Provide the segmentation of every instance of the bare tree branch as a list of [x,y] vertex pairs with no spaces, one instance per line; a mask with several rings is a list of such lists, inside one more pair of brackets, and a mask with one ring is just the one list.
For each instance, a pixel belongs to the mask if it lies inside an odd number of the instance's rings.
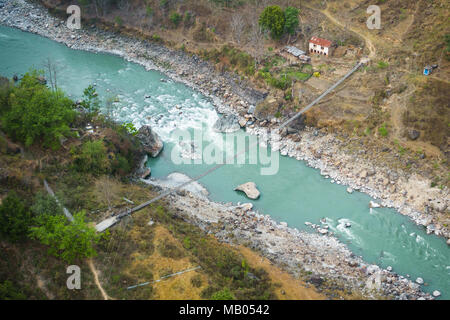
[[233,37],[238,44],[241,44],[241,42],[244,31],[246,24],[243,15],[239,13],[237,13],[232,16],[231,25],[231,26]]

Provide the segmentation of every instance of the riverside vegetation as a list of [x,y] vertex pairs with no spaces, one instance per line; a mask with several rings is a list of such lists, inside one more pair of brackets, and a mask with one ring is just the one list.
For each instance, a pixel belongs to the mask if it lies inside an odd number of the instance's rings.
[[[120,125],[96,112],[97,98],[95,90],[88,88],[82,101],[74,103],[60,90],[52,90],[45,85],[40,71],[30,70],[16,85],[12,80],[1,78],[0,96],[1,106],[0,112],[1,124],[0,140],[1,186],[0,222],[1,228],[0,299],[95,299],[101,296],[88,269],[87,259],[94,259],[102,284],[110,296],[116,299],[194,298],[227,299],[274,299],[281,296],[280,291],[290,294],[287,284],[273,281],[274,267],[253,267],[240,250],[221,243],[198,228],[186,222],[171,211],[165,202],[161,201],[135,215],[104,234],[97,234],[91,223],[111,214],[112,210],[126,207],[123,196],[137,203],[155,196],[156,192],[131,178],[144,154],[131,124]],[[126,290],[127,286],[154,279],[197,265],[202,268],[156,287],[150,285],[140,290]],[[65,269],[67,264],[80,264],[83,274],[83,290],[67,291]],[[42,179],[49,181],[62,204],[75,214],[71,224],[63,214],[60,205],[43,190]],[[93,134],[85,128],[89,123],[95,128]],[[51,109],[53,122],[47,116]],[[277,276],[284,272],[275,268]],[[304,288],[317,296],[313,289]],[[35,128],[28,132],[25,127]]]
[[[217,53],[213,59],[207,58],[216,65],[219,70],[230,70],[239,74],[242,78],[247,79],[267,89],[266,84],[272,87],[270,91],[276,93],[276,87],[284,92],[277,99],[275,104],[266,104],[260,105],[267,111],[267,117],[275,116],[277,118],[283,117],[289,114],[290,107],[295,108],[298,104],[298,100],[292,99],[289,95],[291,80],[280,84],[276,80],[282,80],[283,68],[278,67],[278,63],[284,64],[283,60],[276,62],[272,65],[271,61],[278,59],[275,57],[270,57],[270,53],[274,51],[273,47],[266,48],[265,55],[268,55],[267,60],[262,59],[253,64],[253,56],[246,53],[245,47],[234,45],[237,49],[230,50],[221,48],[215,49],[216,38],[228,34],[220,31],[220,28],[208,27],[204,23],[196,23],[176,25],[166,29],[162,27],[158,34],[151,35],[151,39],[158,42],[163,42],[167,45],[178,46],[170,39],[179,27],[189,27],[202,26],[198,29],[200,34],[206,35],[205,39],[210,41],[198,46],[207,54],[210,52]],[[392,92],[387,86],[376,90],[372,99],[370,99],[370,104],[375,112],[371,113],[367,119],[369,124],[366,128],[366,122],[358,120],[356,121],[345,119],[345,114],[351,117],[355,115],[352,108],[343,115],[330,113],[331,109],[326,106],[322,106],[320,113],[316,113],[310,114],[307,118],[308,123],[314,124],[320,127],[324,126],[322,133],[337,130],[344,140],[350,134],[353,138],[358,138],[369,145],[376,144],[373,149],[377,149],[380,141],[384,144],[396,138],[398,133],[391,122],[396,119],[389,119],[389,113],[391,112],[389,104],[392,93],[399,94],[403,93],[403,88],[396,88]],[[446,162],[440,160],[438,165],[430,165],[430,156],[433,160],[434,149],[427,147],[419,150],[413,142],[412,146],[408,141],[408,148],[403,147],[406,140],[402,137],[399,142],[395,144],[394,151],[399,150],[399,158],[394,153],[394,157],[399,159],[399,166],[404,165],[406,170],[422,170],[427,175],[432,177],[434,186],[438,186],[445,190],[446,178],[440,173],[446,170]],[[402,67],[394,63],[388,63],[381,61],[374,66],[369,67],[363,71],[365,77],[369,74],[375,78],[382,77],[382,82],[386,85],[395,83],[397,75],[397,67]],[[425,81],[419,77],[413,77],[413,84],[421,86],[425,92],[429,86],[428,82],[434,83],[436,80],[439,86],[432,86],[433,90],[436,90],[435,94],[427,96],[420,95],[415,99],[408,100],[412,105],[411,112],[417,112],[418,107],[415,111],[412,108],[421,104],[420,100],[427,99],[427,105],[434,106],[435,99],[443,97],[441,89],[446,87],[440,79],[433,78]],[[434,130],[428,124],[434,122],[430,121],[429,114],[423,113],[418,121],[412,117],[410,112],[408,120],[413,126],[419,122],[424,130]],[[320,68],[322,78],[333,77],[333,66],[324,64]],[[124,17],[121,24],[114,27],[125,33],[130,32],[130,29],[126,29],[128,20]],[[192,48],[199,44],[195,42],[190,42],[180,49],[192,52]],[[433,131],[437,133],[437,144],[442,143],[442,134],[445,134],[446,129]],[[102,15],[101,22],[108,27],[108,14]],[[422,1],[417,3],[418,8],[431,10]],[[336,14],[336,9],[337,3],[332,2],[329,9],[332,12]],[[330,121],[330,118],[338,118],[342,116],[344,117],[342,122]],[[358,39],[347,38],[348,42],[353,42],[359,45]],[[308,8],[302,8],[303,12],[307,13],[308,17],[312,16]],[[152,12],[156,12],[155,16],[159,15],[159,8],[147,11]],[[445,106],[445,98],[443,103],[435,105],[439,107]],[[383,52],[379,55],[384,59],[387,53]],[[173,6],[172,1],[164,2],[169,6]],[[260,70],[250,68],[254,65],[258,66]],[[10,284],[5,282],[5,288],[9,288]],[[312,70],[308,70],[307,76],[312,74]],[[240,6],[243,3],[234,3],[232,4]],[[231,60],[229,58],[237,57],[238,60]],[[359,146],[355,147],[352,144],[351,148],[360,148]],[[426,159],[422,159],[423,155],[426,155]],[[388,73],[392,75],[385,78]],[[212,12],[217,13],[216,8]],[[383,162],[381,158],[376,160]],[[341,102],[337,101],[339,107]],[[183,11],[181,7],[177,9]],[[318,68],[317,64],[313,68]],[[348,102],[344,104],[348,107]],[[151,3],[152,8],[155,4]],[[428,52],[434,52],[432,49]],[[195,39],[203,39],[199,37]],[[372,110],[371,107],[367,110]],[[443,221],[446,221],[444,216]],[[222,50],[224,54],[220,53]],[[267,74],[270,73],[271,77]]]

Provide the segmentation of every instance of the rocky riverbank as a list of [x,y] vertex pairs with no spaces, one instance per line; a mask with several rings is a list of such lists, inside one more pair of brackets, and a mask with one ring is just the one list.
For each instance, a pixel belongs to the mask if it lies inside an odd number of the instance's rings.
[[[316,286],[320,290],[328,288],[362,294],[369,298],[376,298],[385,297],[403,300],[410,299],[414,300],[433,299],[432,295],[420,291],[420,285],[397,274],[392,270],[384,270],[375,265],[366,264],[360,257],[354,255],[347,247],[334,237],[325,236],[318,233],[310,233],[291,228],[284,222],[277,223],[268,215],[263,215],[252,210],[252,204],[248,203],[234,205],[230,203],[222,204],[209,201],[204,195],[205,191],[197,181],[193,187],[188,186],[168,196],[168,202],[176,213],[185,220],[200,227],[204,231],[213,235],[221,241],[231,244],[242,244],[261,253],[275,263],[296,276],[300,276]],[[164,188],[178,185],[188,180],[188,176],[178,173],[173,173],[168,179],[160,180],[140,180],[150,185]]]
[[[146,68],[162,71],[174,80],[182,82],[210,98],[219,113],[234,114],[239,116],[239,124],[247,129],[247,133],[267,136],[268,129],[277,127],[279,119],[266,120],[253,118],[252,114],[256,104],[264,99],[267,93],[260,92],[252,88],[250,84],[241,80],[237,75],[225,72],[218,74],[213,66],[194,55],[189,55],[182,52],[169,49],[157,43],[139,40],[101,30],[93,26],[78,30],[69,30],[63,20],[50,16],[45,8],[39,5],[29,3],[24,0],[8,1],[0,0],[0,24],[9,26],[35,33],[65,44],[70,48],[95,52],[109,53],[120,56],[125,59],[142,65]],[[275,149],[281,149],[281,154],[304,160],[311,166],[320,170],[322,175],[330,177],[332,181],[366,193],[379,200],[382,205],[395,208],[401,213],[410,217],[418,224],[426,228],[427,232],[446,237],[450,245],[450,231],[448,227],[448,216],[449,200],[447,187],[442,190],[437,187],[431,188],[431,181],[417,174],[411,174],[382,165],[374,166],[374,161],[366,160],[360,154],[368,152],[361,147],[355,154],[348,154],[344,148],[351,139],[341,140],[335,134],[323,132],[310,127],[300,131],[287,128],[279,142],[274,145]]]
[[[214,234],[223,241],[244,243],[261,251],[275,262],[286,266],[293,272],[305,271],[313,274],[312,279],[317,282],[334,279],[352,288],[364,287],[367,294],[377,289],[381,295],[389,295],[401,299],[433,298],[428,294],[421,293],[419,286],[396,274],[364,263],[335,238],[301,232],[276,223],[267,216],[263,216],[248,210],[249,206],[224,206],[210,202],[206,199],[199,199],[188,193],[172,196],[173,205],[187,219]],[[212,66],[196,57],[168,49],[161,45],[134,39],[92,28],[77,30],[69,30],[60,19],[49,16],[46,10],[37,5],[28,3],[23,0],[9,1],[0,0],[0,24],[15,27],[53,39],[75,49],[114,54],[152,69],[160,70],[176,80],[184,83],[210,97],[219,112],[239,114],[242,118],[266,95],[251,88],[236,76],[227,73],[217,74]],[[398,208],[402,213],[410,216],[417,222],[427,226],[430,232],[449,237],[449,231],[434,220],[433,210],[446,211],[447,191],[429,188],[429,183],[419,176],[406,178],[403,174],[384,168],[373,168],[371,163],[364,163],[355,155],[346,154],[340,147],[345,143],[332,134],[327,134],[307,127],[304,131],[292,133],[274,143],[273,147],[280,150],[282,155],[295,157],[318,169],[337,183],[349,185],[352,189],[364,191],[381,200],[382,204]],[[277,120],[271,121],[245,121],[248,133],[266,136],[268,128],[277,126]]]

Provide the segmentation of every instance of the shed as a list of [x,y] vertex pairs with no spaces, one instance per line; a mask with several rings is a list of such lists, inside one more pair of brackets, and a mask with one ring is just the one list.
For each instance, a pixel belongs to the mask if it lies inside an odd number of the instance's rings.
[[286,52],[290,55],[304,62],[308,62],[310,61],[310,57],[306,55],[306,52],[297,48],[293,46],[286,46],[284,49],[285,53]]

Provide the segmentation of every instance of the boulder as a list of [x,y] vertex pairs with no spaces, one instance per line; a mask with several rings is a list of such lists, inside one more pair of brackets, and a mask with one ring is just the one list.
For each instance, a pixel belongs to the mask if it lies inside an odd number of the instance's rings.
[[260,193],[256,186],[257,185],[253,182],[247,182],[247,183],[240,185],[233,190],[237,191],[241,191],[244,192],[249,199],[255,200],[259,198],[260,197]]
[[245,204],[241,204],[239,207],[245,212],[249,211],[253,209],[253,204],[251,203],[243,203]]
[[148,168],[143,169],[141,176],[142,179],[148,179],[151,175],[151,169],[147,167]]
[[246,118],[242,118],[244,119],[239,120],[239,123],[240,127],[245,127],[248,121]]
[[240,130],[241,126],[240,126],[238,117],[234,115],[226,115],[224,116],[219,118],[214,125],[213,128],[216,132],[225,133],[231,133]]
[[408,138],[411,140],[417,140],[420,136],[420,132],[414,129],[410,129],[409,131],[408,129]]
[[146,125],[143,125],[139,130],[137,134],[137,137],[140,141],[144,148],[144,151],[150,155],[152,157],[157,157],[163,148],[163,143],[161,139],[156,132],[153,131],[150,126]]
[[424,280],[420,277],[418,277],[415,281],[416,283],[420,285],[424,284]]
[[441,292],[437,290],[433,291],[432,295],[435,297],[439,297],[441,294]]

